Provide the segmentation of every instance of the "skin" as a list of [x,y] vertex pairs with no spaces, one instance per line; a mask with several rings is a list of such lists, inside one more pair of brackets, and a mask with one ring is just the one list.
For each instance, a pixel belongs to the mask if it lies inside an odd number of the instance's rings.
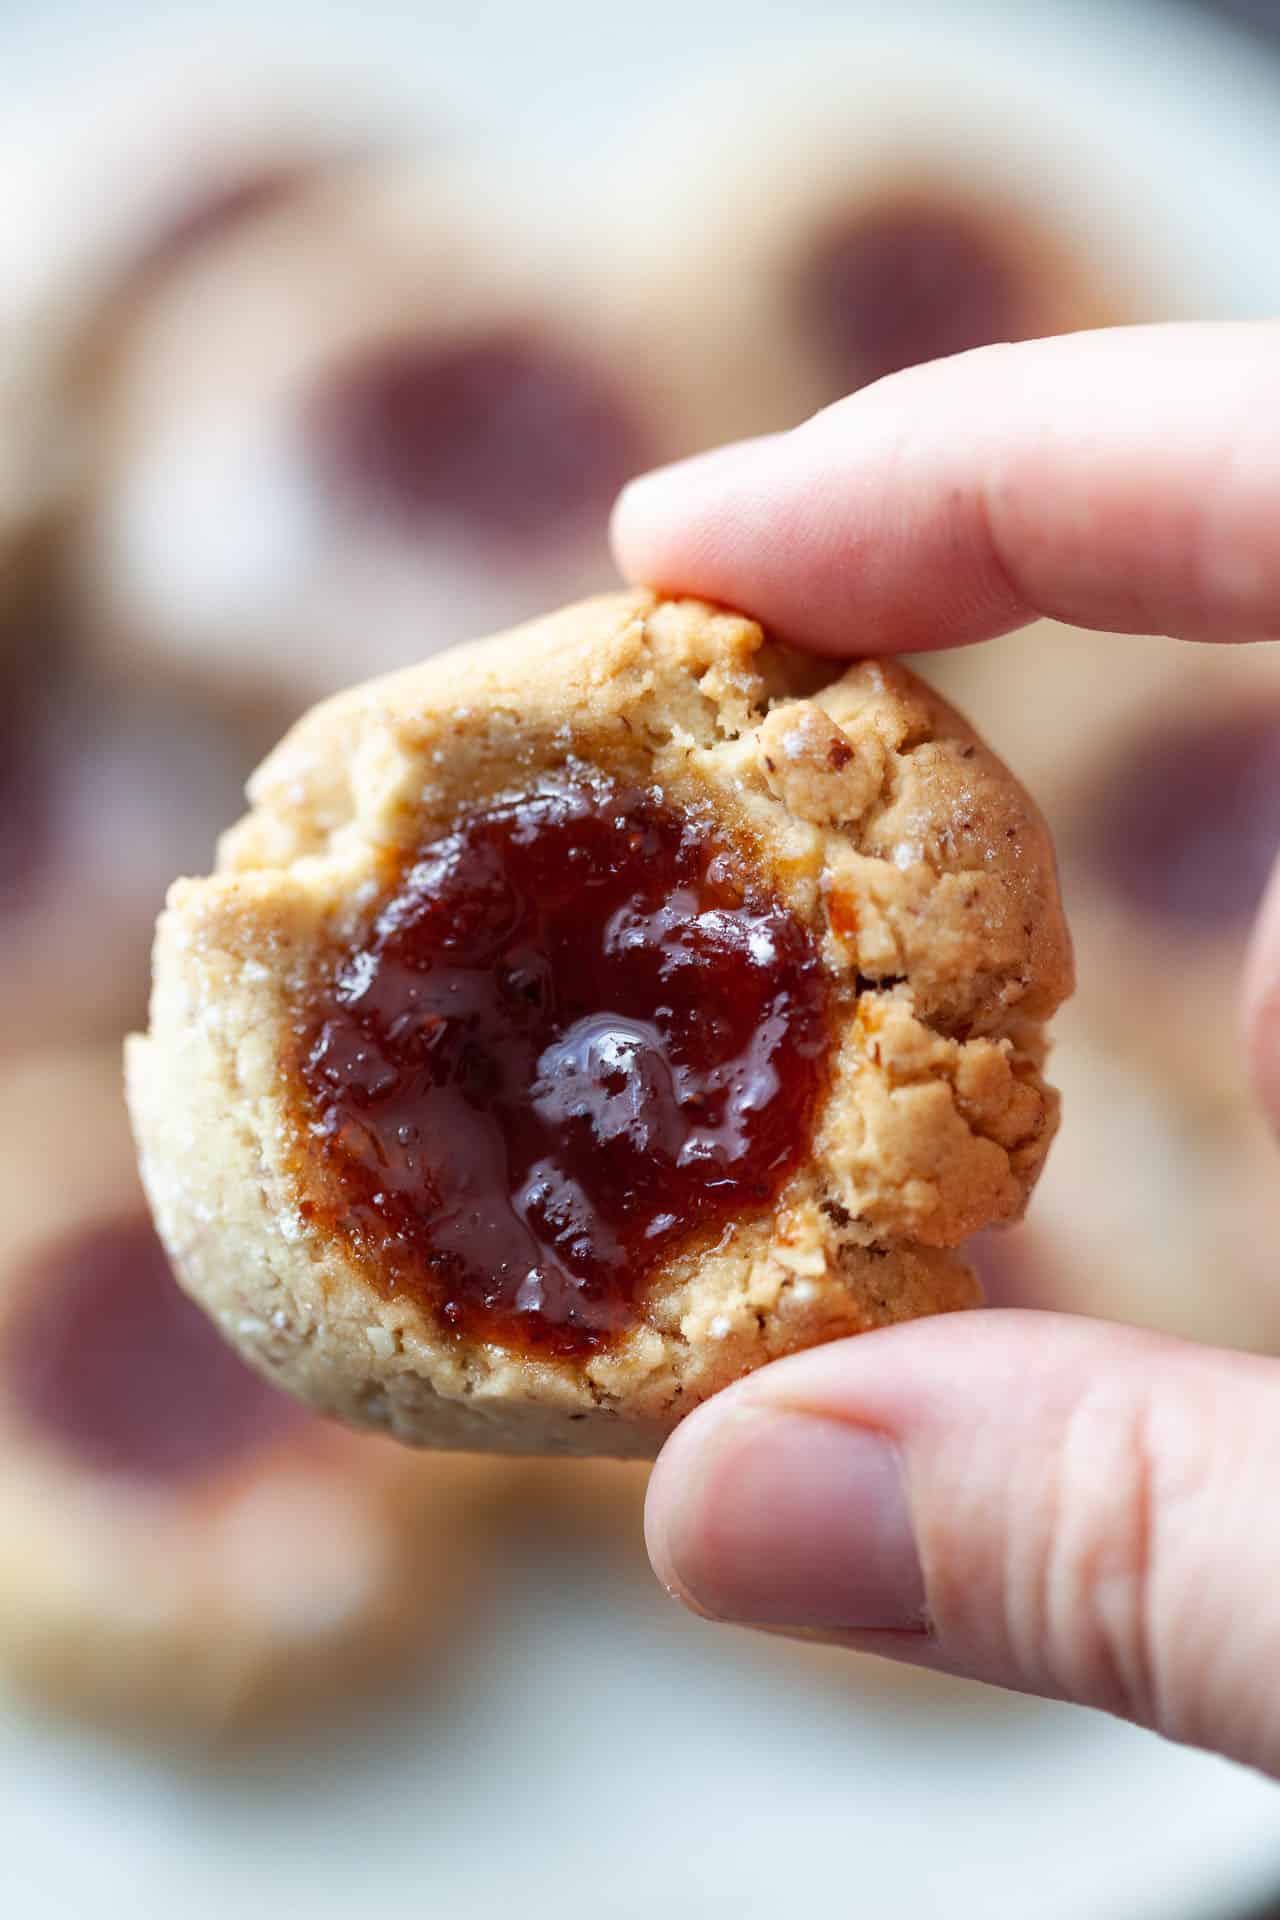
[[[1280,1776],[1280,1362],[1216,1351],[1132,1330],[1032,1312],[1002,1311],[911,1323],[793,1357],[762,1370],[693,1413],[666,1446],[650,1486],[646,1531],[654,1567],[671,1592],[705,1617],[797,1634],[1097,1707]],[[1157,632],[1222,643],[1280,639],[1280,325],[1135,328],[983,350],[890,377],[787,434],[724,449],[633,483],[615,509],[615,553],[630,579],[739,605],[794,642],[836,655],[974,643],[1045,615],[1118,634]],[[1280,1131],[1280,866],[1256,928],[1241,994],[1244,1038],[1257,1095]]]

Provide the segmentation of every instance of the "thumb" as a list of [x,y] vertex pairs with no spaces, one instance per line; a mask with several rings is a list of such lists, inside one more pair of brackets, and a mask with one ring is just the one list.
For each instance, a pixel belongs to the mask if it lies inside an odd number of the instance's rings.
[[650,1551],[660,1578],[695,1610],[714,1618],[799,1633],[1035,1693],[1104,1708],[1183,1740],[1280,1773],[1280,1527],[1274,1498],[1280,1477],[1280,1363],[1189,1346],[1166,1338],[1064,1317],[1007,1311],[948,1316],[865,1335],[776,1362],[696,1410],[665,1446],[651,1485],[646,1522]]

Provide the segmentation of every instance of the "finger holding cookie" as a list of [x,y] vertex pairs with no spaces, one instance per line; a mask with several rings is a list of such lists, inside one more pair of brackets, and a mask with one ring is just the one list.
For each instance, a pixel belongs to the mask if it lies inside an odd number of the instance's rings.
[[[1061,1316],[1005,1312],[900,1326],[781,1360],[698,1409],[668,1443],[650,1484],[650,1553],[668,1588],[709,1617],[789,1631],[1114,1712],[1277,1773],[1273,1489],[1277,1447],[1277,1363]],[[1105,334],[984,351],[888,380],[785,437],[739,448],[643,482],[622,499],[614,530],[623,567],[676,588],[737,595],[764,610],[790,638],[835,652],[860,622],[882,648],[959,645],[1012,629],[1034,612],[1123,635],[1155,630],[1206,642],[1280,637],[1280,574],[1273,535],[1280,485],[1271,432],[1280,332],[1261,326]],[[1255,1084],[1277,1125],[1278,883],[1273,879],[1255,930],[1243,1001]],[[1202,1034],[1206,1047],[1232,1046],[1234,1021],[1222,1018]],[[1274,1152],[1256,1171],[1261,1194],[1274,1190]]]

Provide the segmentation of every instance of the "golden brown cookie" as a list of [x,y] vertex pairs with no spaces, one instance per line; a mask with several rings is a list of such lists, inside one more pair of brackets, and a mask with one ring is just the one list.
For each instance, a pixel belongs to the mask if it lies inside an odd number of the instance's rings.
[[614,305],[594,300],[583,262],[451,156],[353,160],[213,239],[152,290],[117,347],[100,396],[102,447],[95,501],[85,523],[81,590],[109,645],[130,656],[201,666],[218,683],[284,691],[302,702],[366,674],[418,661],[429,648],[472,637],[610,580],[606,525],[617,488],[635,472],[686,449],[685,402],[665,364]]
[[175,886],[158,933],[151,1033],[130,1043],[131,1100],[156,1220],[186,1284],[255,1364],[317,1406],[425,1445],[647,1456],[686,1410],[736,1376],[784,1351],[977,1298],[959,1243],[988,1222],[1018,1216],[1052,1138],[1057,1102],[1041,1078],[1045,1021],[1070,987],[1070,955],[1048,838],[1033,805],[965,723],[900,666],[872,662],[841,671],[771,643],[749,619],[629,592],[589,602],[329,701],[302,722],[253,778],[251,814],[224,838],[217,874]]
[[472,1471],[462,1463],[430,1463],[316,1420],[248,1371],[174,1285],[142,1200],[115,1054],[34,1054],[6,1070],[6,1115],[0,1134],[0,1664],[6,1684],[23,1697],[134,1731],[169,1729],[202,1737],[269,1716],[330,1708],[431,1653],[453,1612],[472,1557],[472,1534],[462,1511]]
[[647,121],[623,202],[633,206],[638,299],[650,301],[654,327],[672,355],[695,366],[703,421],[714,439],[788,428],[838,398],[901,368],[997,341],[1038,337],[1147,317],[1169,317],[1172,280],[1156,257],[1159,226],[1134,182],[1046,99],[1034,101],[949,50],[946,66],[867,42],[854,58],[846,45],[734,74],[728,87],[684,102],[679,119],[658,132]]

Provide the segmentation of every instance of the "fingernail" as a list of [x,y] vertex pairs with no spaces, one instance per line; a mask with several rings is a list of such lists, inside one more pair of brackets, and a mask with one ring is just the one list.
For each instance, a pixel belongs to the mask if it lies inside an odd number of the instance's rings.
[[898,1453],[892,1441],[869,1429],[797,1412],[745,1408],[718,1419],[705,1439],[678,1433],[663,1475],[652,1545],[659,1572],[695,1609],[721,1620],[747,1625],[818,1629],[925,1631],[925,1590]]

